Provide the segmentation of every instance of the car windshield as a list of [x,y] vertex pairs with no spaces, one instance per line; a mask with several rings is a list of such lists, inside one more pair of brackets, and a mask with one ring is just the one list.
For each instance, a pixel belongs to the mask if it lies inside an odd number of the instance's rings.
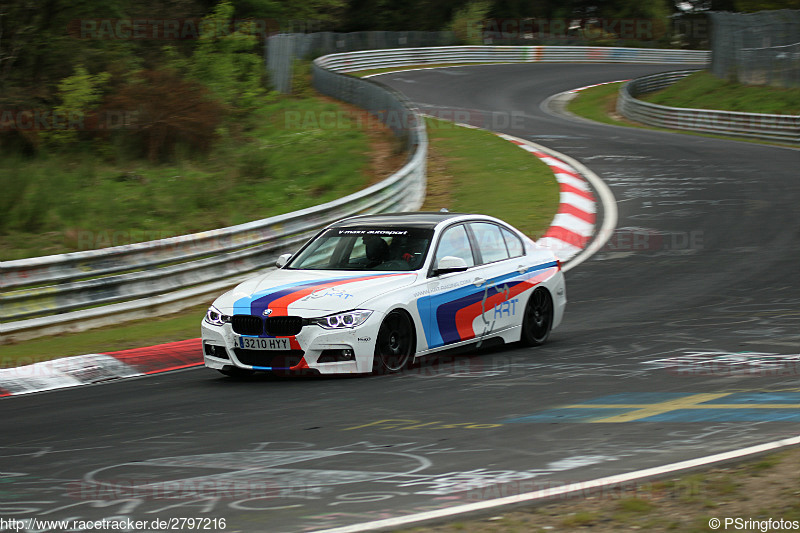
[[286,267],[292,269],[317,270],[365,270],[388,271],[413,271],[422,267],[433,235],[433,229],[395,227],[344,227],[328,229],[307,245]]

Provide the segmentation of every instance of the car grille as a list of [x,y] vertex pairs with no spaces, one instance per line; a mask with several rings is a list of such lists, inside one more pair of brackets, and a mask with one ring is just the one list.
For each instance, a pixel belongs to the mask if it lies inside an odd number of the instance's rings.
[[304,350],[295,350],[279,352],[275,352],[262,350],[254,350],[235,348],[234,351],[237,359],[243,364],[264,367],[270,367],[274,369],[287,369],[300,363],[304,355]]
[[297,335],[302,329],[303,325],[303,321],[302,317],[294,316],[285,316],[264,318],[250,315],[232,315],[231,322],[233,330],[236,334],[258,336],[266,334],[272,336],[290,336]]
[[282,317],[270,317],[265,319],[265,334],[272,336],[288,336],[297,335],[301,330],[303,326],[303,321],[301,317],[293,316],[286,316]]
[[233,315],[231,318],[231,323],[233,331],[238,334],[245,335],[253,335],[257,336],[263,334],[263,319],[260,317],[248,315]]

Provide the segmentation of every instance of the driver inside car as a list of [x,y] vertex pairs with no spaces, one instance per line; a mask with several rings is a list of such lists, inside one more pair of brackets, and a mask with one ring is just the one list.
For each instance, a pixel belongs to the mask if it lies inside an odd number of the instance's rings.
[[388,259],[389,255],[389,245],[380,237],[376,235],[363,235],[362,240],[366,249],[366,256],[369,261],[367,268],[371,268],[376,266]]

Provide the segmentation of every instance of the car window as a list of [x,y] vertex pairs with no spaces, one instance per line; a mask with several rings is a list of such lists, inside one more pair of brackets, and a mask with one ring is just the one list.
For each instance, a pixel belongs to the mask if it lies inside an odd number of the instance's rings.
[[326,239],[315,241],[315,244],[306,249],[303,262],[304,268],[315,269],[321,269],[328,268],[333,254],[339,242],[339,239]]
[[499,226],[489,223],[478,222],[469,224],[475,236],[483,263],[489,263],[509,258],[509,254],[502,234]]
[[435,264],[438,264],[440,259],[447,256],[458,257],[464,259],[468,266],[474,266],[474,261],[471,246],[464,225],[456,225],[445,230],[440,239],[435,258]]
[[510,257],[518,257],[524,255],[524,247],[520,238],[509,230],[505,228],[501,228],[504,238]]
[[422,267],[434,230],[417,228],[400,228],[344,227],[329,229],[310,242],[286,267],[290,269],[333,270],[392,270],[403,271],[416,270]]

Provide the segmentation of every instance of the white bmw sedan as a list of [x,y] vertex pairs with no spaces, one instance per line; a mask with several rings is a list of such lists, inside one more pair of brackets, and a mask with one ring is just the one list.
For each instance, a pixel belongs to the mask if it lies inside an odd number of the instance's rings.
[[339,221],[322,230],[296,253],[283,255],[276,262],[278,268],[249,279],[216,299],[201,323],[205,366],[230,376],[263,371],[286,373],[393,373],[434,352],[498,339],[530,346],[543,344],[562,319],[566,302],[564,277],[556,257],[509,225],[493,217],[473,214],[419,212],[360,216]]

